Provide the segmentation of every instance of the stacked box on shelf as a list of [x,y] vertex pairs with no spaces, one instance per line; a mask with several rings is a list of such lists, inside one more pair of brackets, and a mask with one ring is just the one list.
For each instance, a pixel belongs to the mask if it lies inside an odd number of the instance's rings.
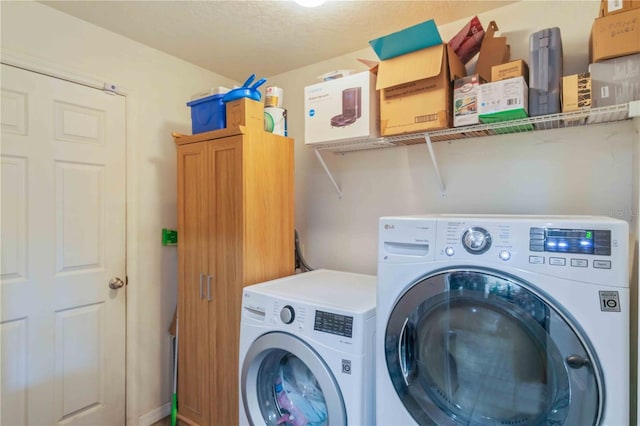
[[[513,78],[484,84],[480,85],[479,119],[481,123],[489,124],[528,118],[528,87],[523,77]],[[503,127],[495,129],[496,133],[500,134],[533,130],[532,124],[525,124],[514,127]]]
[[640,7],[609,15],[595,19],[591,29],[589,50],[590,58],[590,63],[599,62],[608,59],[640,53]]
[[[589,73],[581,73],[563,77],[562,82],[562,94],[561,101],[563,113],[590,109],[592,105],[592,85],[591,78]],[[568,118],[563,119],[564,123],[580,124],[586,122],[586,117]]]
[[640,8],[640,0],[601,0],[600,11],[599,16],[602,17],[614,14],[621,13],[625,12],[632,9],[636,9]]
[[592,102],[592,85],[590,73],[581,73],[563,77],[562,84],[563,89],[562,94],[562,112],[571,112],[591,108]]
[[507,42],[507,38],[503,36],[498,37],[494,35],[499,29],[495,21],[491,21],[488,26],[484,37],[482,43],[475,69],[475,73],[479,74],[482,79],[488,82],[492,80],[492,67],[509,62],[510,56],[510,46]]
[[231,101],[226,102],[225,108],[226,112],[227,127],[233,127],[240,126],[256,128],[264,130],[264,107],[263,103],[249,98],[245,97]]
[[477,124],[479,123],[478,110],[480,86],[484,81],[477,73],[454,81],[453,100],[453,126],[456,127]]
[[626,103],[636,100],[640,100],[640,54],[635,54],[622,57],[614,58],[596,63],[590,64],[589,68],[591,76],[593,93],[593,107],[600,107],[609,106]]
[[305,98],[305,143],[311,145],[358,139],[377,138],[379,130],[379,100],[376,90],[376,78],[375,69],[370,70],[306,86],[304,90]]
[[518,77],[523,77],[528,85],[529,83],[529,69],[527,63],[521,59],[511,61],[503,64],[495,65],[491,67],[491,80],[492,82]]

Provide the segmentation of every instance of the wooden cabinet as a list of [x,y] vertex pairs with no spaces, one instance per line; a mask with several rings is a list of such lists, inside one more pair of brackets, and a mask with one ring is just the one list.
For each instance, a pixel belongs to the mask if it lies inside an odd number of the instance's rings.
[[178,154],[178,247],[179,269],[178,322],[179,331],[178,397],[179,417],[185,422],[201,425],[238,425],[238,355],[241,300],[243,286],[294,274],[294,215],[293,140],[256,129],[238,127],[175,138]]

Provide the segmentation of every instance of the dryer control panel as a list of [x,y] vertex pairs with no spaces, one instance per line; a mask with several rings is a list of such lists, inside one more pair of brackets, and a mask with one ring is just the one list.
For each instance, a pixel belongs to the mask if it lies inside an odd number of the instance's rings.
[[329,347],[339,348],[346,353],[360,354],[367,350],[364,339],[367,333],[374,333],[367,328],[368,320],[376,318],[372,313],[352,312],[326,306],[317,306],[303,301],[286,299],[263,294],[252,291],[250,287],[244,289],[241,320],[242,324],[262,328],[266,331],[279,331],[310,339],[319,344]]
[[352,337],[353,329],[353,317],[319,310],[315,311],[314,330],[338,335],[350,338]]

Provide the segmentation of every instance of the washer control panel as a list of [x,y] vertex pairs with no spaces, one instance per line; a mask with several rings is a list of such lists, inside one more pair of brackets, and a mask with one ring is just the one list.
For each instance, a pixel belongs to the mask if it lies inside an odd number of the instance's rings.
[[531,227],[529,234],[529,250],[533,252],[540,252],[563,253],[607,256],[611,256],[611,231],[604,229],[578,229]]
[[[466,258],[512,264],[516,263],[571,268],[612,269],[612,252],[619,246],[619,240],[613,236],[612,230],[602,226],[598,227],[538,226],[533,226],[521,223],[496,222],[490,223],[478,223],[474,221],[449,221],[445,223],[439,222],[437,228],[436,246],[439,246],[436,257],[461,259]],[[524,254],[528,255],[525,261]]]
[[381,218],[379,233],[379,261],[387,263],[444,262],[448,264],[476,265],[500,267],[505,266],[585,282],[595,283],[610,282],[628,286],[628,248],[629,238],[628,223],[612,218],[589,216],[500,216],[426,215],[422,216]]
[[462,242],[463,246],[469,253],[474,254],[481,254],[487,251],[491,246],[491,236],[489,232],[485,229],[480,227],[469,227],[464,233],[462,237]]

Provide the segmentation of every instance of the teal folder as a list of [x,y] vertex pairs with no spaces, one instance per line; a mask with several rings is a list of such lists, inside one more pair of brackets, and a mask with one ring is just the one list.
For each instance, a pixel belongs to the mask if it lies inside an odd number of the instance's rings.
[[380,60],[384,60],[429,47],[442,44],[442,40],[436,25],[435,21],[432,19],[424,22],[376,39],[369,41],[369,43],[377,55]]

